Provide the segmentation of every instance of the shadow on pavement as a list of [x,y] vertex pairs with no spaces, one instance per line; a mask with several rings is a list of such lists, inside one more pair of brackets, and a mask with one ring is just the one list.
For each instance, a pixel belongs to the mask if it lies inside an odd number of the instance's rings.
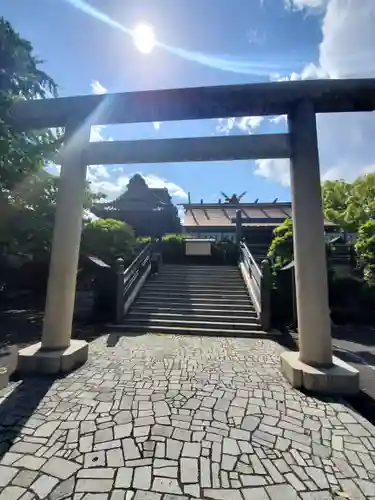
[[375,346],[375,328],[370,326],[351,325],[343,326],[337,325],[332,328],[332,337],[333,339],[350,341],[367,346]]
[[124,332],[118,331],[120,332],[115,332],[109,333],[107,340],[107,344],[106,342],[107,347],[115,347],[121,338],[130,337],[135,337],[147,335],[147,332],[133,332],[135,333],[129,332]]
[[33,414],[40,402],[46,394],[56,379],[55,377],[42,376],[44,377],[29,377],[18,384],[0,405],[0,459],[7,453],[20,433],[25,424]]

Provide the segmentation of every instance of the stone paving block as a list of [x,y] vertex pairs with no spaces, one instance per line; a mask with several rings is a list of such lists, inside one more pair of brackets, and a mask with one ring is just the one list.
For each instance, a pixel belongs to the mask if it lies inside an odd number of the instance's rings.
[[14,461],[14,466],[17,467],[26,468],[24,469],[38,470],[43,466],[47,459],[43,458],[39,458],[35,456],[31,455],[25,455],[20,458],[20,459],[15,462]]
[[228,500],[229,498],[232,500],[242,500],[242,496],[241,495],[240,490],[234,489],[205,489],[204,492],[205,497],[212,499],[219,500]]
[[108,492],[112,490],[113,486],[113,480],[109,479],[78,479],[76,486],[76,492],[91,493],[97,493]]
[[11,451],[14,453],[29,454],[33,454],[37,452],[41,447],[41,445],[39,444],[31,443],[24,441],[19,441],[12,446]]
[[276,485],[274,486],[270,486],[266,487],[267,494],[268,494],[271,500],[299,500],[296,492],[291,485]]
[[117,472],[115,486],[117,488],[126,488],[124,489],[130,488],[132,481],[133,473],[133,469],[131,468],[119,468]]
[[153,492],[137,491],[135,494],[134,500],[161,500],[162,496],[161,494]]
[[27,495],[26,489],[18,486],[9,486],[9,487],[2,491],[0,491],[0,500],[17,500],[21,498],[21,495],[24,499],[23,494]]
[[138,448],[135,443],[135,441],[131,438],[127,438],[122,441],[122,444],[125,461],[126,460],[138,459],[142,457],[141,456]]
[[14,477],[18,473],[18,469],[12,467],[0,465],[0,487],[4,487],[8,485]]
[[48,498],[48,500],[61,500],[67,498],[71,498],[72,495],[74,490],[75,484],[75,480],[73,477],[69,479],[62,482],[58,484],[55,488],[50,494]]
[[183,494],[182,493],[181,489],[177,481],[178,480],[166,478],[157,477],[153,479],[152,490],[157,492],[168,493],[179,495]]
[[310,491],[312,492],[307,492],[301,493],[301,496],[302,500],[336,500],[331,494],[329,491]]
[[126,492],[125,490],[113,490],[110,497],[110,500],[126,500],[125,498]]
[[12,481],[12,485],[14,485],[27,488],[34,482],[38,475],[38,471],[28,470],[21,470],[17,475]]
[[198,483],[198,459],[194,458],[186,458],[182,457],[180,461],[181,473],[181,483]]
[[243,495],[245,500],[269,500],[270,498],[266,492],[265,488],[261,487],[256,487],[252,488],[242,488],[241,491]]
[[113,427],[114,437],[115,440],[124,438],[130,436],[132,429],[132,424],[130,423],[125,423],[127,424],[122,424],[116,425]]
[[55,486],[57,485],[59,481],[57,478],[43,474],[31,485],[31,489],[37,494],[39,498],[43,499],[47,497]]
[[51,475],[60,479],[67,479],[74,474],[75,474],[80,467],[79,465],[71,461],[57,457],[53,457],[45,463],[41,469],[45,473]]
[[147,490],[150,489],[151,483],[151,470],[152,470],[151,466],[146,466],[148,467],[137,467],[134,472],[133,485],[134,488],[137,489]]

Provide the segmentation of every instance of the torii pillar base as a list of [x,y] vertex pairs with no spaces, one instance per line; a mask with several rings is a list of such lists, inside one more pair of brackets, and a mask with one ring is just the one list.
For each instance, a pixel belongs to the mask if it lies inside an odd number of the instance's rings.
[[288,351],[281,354],[281,370],[285,377],[294,388],[307,390],[316,393],[339,395],[352,395],[358,393],[359,389],[359,371],[347,363],[334,356],[332,358],[332,364],[328,366],[312,366],[302,362],[299,358],[299,352]]
[[64,349],[52,350],[43,349],[41,342],[27,347],[19,351],[17,371],[21,373],[36,373],[54,375],[69,372],[82,365],[88,360],[88,343],[82,340],[71,340],[69,347]]

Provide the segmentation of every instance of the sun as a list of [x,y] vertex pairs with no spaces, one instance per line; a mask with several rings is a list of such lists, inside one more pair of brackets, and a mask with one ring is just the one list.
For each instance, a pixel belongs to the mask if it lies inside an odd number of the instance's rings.
[[134,29],[132,33],[134,43],[136,47],[141,53],[146,54],[150,53],[156,45],[156,41],[154,33],[153,27],[149,25],[144,23],[139,23]]

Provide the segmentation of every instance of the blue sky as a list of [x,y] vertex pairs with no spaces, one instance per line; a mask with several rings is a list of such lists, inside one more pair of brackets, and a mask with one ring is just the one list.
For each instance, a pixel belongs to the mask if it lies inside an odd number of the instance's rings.
[[[23,36],[31,41],[38,56],[45,61],[42,67],[59,83],[61,96],[82,94],[256,82],[288,79],[366,77],[375,77],[375,0],[361,0],[361,10],[357,0],[60,0],[1,0],[1,13]],[[247,191],[246,200],[290,200],[288,163],[284,160],[264,160],[256,162],[252,161],[156,165],[92,166],[87,171],[93,188],[106,192],[111,199],[124,190],[129,176],[136,171],[142,172],[151,186],[168,187],[176,203],[186,201],[188,191],[193,200],[217,201],[222,190],[228,194]],[[372,142],[375,126],[374,114],[318,117],[318,128],[322,178],[354,178],[358,175],[375,170],[375,152]],[[249,118],[232,119],[100,127],[92,131],[92,140],[108,140],[264,133],[286,131],[285,117]],[[142,54],[135,45],[130,31],[143,22],[152,27],[158,45],[149,54]]]

